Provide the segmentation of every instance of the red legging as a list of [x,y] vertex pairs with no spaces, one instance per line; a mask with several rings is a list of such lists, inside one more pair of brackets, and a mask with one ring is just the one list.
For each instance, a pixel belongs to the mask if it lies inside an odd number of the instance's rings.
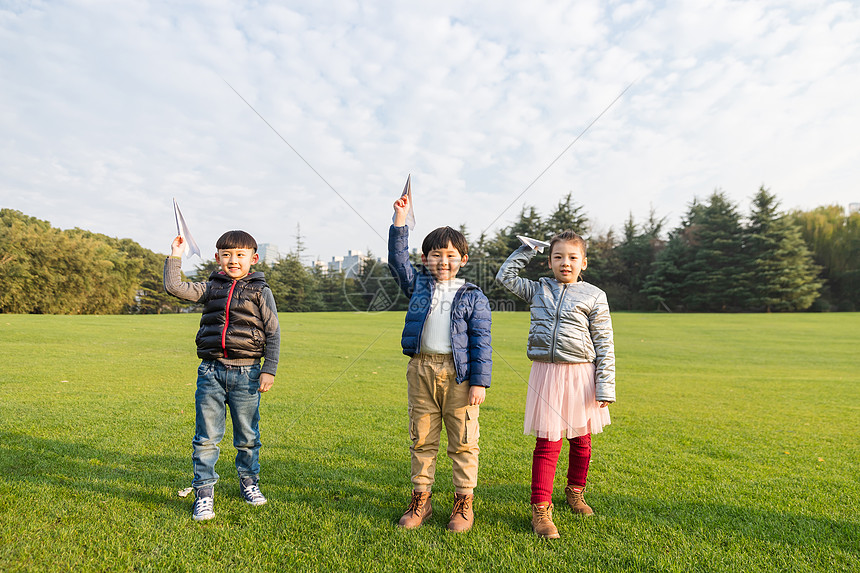
[[[551,502],[552,498],[553,483],[562,443],[561,439],[553,442],[546,439],[537,438],[533,456],[531,491],[531,503]],[[568,439],[570,444],[569,461],[567,476],[567,484],[585,488],[587,475],[591,454],[591,440],[590,433],[586,435]]]

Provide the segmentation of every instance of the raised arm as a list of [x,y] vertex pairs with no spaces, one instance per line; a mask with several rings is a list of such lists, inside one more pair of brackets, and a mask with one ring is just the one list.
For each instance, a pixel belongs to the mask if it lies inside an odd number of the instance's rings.
[[406,224],[410,207],[410,196],[407,194],[402,196],[394,202],[394,210],[395,212],[393,222],[394,226],[401,227]]
[[389,232],[388,253],[388,264],[391,274],[396,278],[403,293],[409,298],[412,294],[415,270],[409,259],[408,244],[409,229],[406,225],[406,220],[409,209],[409,197],[405,195],[394,202],[395,218]]
[[184,238],[177,236],[173,241],[171,245],[171,256],[166,259],[163,272],[163,280],[165,291],[176,297],[186,300],[198,302],[205,295],[207,287],[206,282],[181,282],[181,254],[184,249]]
[[495,278],[503,286],[517,296],[527,302],[530,302],[538,287],[539,283],[535,281],[517,276],[521,269],[536,255],[536,251],[530,247],[523,245],[513,252],[501,266]]

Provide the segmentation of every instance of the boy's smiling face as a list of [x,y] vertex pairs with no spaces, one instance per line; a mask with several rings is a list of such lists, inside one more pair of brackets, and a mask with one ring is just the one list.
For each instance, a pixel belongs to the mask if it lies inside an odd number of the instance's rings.
[[258,262],[259,257],[255,250],[250,248],[234,248],[232,249],[219,249],[215,256],[216,260],[223,272],[233,280],[240,280],[249,274],[251,266]]
[[468,259],[468,255],[462,255],[449,240],[446,247],[431,250],[425,255],[422,254],[422,262],[429,271],[436,281],[448,281],[454,279],[459,271],[466,263]]

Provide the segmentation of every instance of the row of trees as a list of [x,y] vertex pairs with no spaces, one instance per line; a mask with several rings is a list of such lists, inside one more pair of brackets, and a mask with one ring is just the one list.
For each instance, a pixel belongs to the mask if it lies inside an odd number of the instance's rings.
[[749,215],[745,224],[735,206],[720,192],[713,193],[705,203],[693,202],[680,226],[672,231],[666,244],[657,255],[641,291],[651,299],[665,306],[698,311],[742,310],[747,311],[792,311],[808,309],[817,298],[822,284],[818,277],[819,269],[801,235],[800,227],[792,217],[778,213],[776,198],[762,187],[754,198]]
[[[589,241],[589,265],[584,278],[606,290],[613,308],[626,310],[735,311],[855,310],[860,302],[858,274],[860,270],[860,214],[845,215],[840,207],[823,207],[807,212],[782,213],[775,195],[763,187],[758,190],[745,217],[722,191],[716,191],[703,201],[693,200],[680,224],[664,235],[665,220],[652,213],[640,224],[630,217],[618,236],[613,229],[603,234],[593,234],[585,211],[568,194],[544,217],[532,206],[523,207],[513,224],[490,235],[473,236],[462,226],[470,245],[470,262],[458,275],[480,285],[497,310],[526,309],[525,305],[493,281],[501,262],[520,245],[517,234],[545,238],[562,229],[574,229]],[[266,272],[281,311],[405,309],[406,303],[384,263],[369,261],[352,280],[341,273],[327,274],[302,265],[302,240],[299,232],[295,250]],[[537,256],[522,274],[533,279],[550,275],[546,253]],[[215,263],[209,263],[196,278],[203,279]],[[417,265],[421,256],[414,254],[413,259]]]
[[[475,245],[491,271],[519,244],[516,235],[547,237],[562,229],[573,229],[587,238],[589,243],[588,266],[583,278],[606,290],[612,308],[630,310],[709,311],[788,311],[805,310],[817,303],[816,310],[831,310],[831,298],[820,298],[822,284],[830,285],[826,295],[838,295],[838,308],[851,310],[860,302],[860,293],[851,289],[851,278],[860,266],[856,258],[860,248],[860,235],[850,231],[860,220],[859,215],[837,218],[837,208],[822,208],[829,216],[826,226],[819,221],[821,209],[806,213],[781,213],[775,196],[762,186],[753,199],[749,214],[745,219],[723,193],[717,190],[704,201],[694,200],[679,225],[662,238],[665,221],[652,212],[643,223],[637,223],[631,215],[618,237],[613,230],[600,235],[591,233],[588,219],[568,194],[545,219],[532,207],[523,208],[516,222],[490,239],[481,236]],[[550,275],[545,254],[536,258],[522,275],[532,278]],[[816,256],[839,248],[840,271],[831,278],[833,262]],[[820,237],[819,249],[810,248],[801,221],[808,221],[809,234]],[[508,297],[496,284],[478,281],[493,297]]]
[[816,310],[828,310],[831,306],[838,310],[849,311],[860,309],[860,213],[854,213],[846,216],[840,206],[824,206],[811,211],[794,213],[792,217],[799,224],[803,238],[813,254],[815,261],[821,268],[820,276],[823,286],[820,297],[813,305]]
[[166,309],[175,310],[179,308],[163,290],[162,283],[163,256],[146,249],[130,239],[117,239],[79,229],[63,230],[53,228],[49,223],[10,209],[0,209],[0,271],[3,277],[3,287],[0,291],[0,313],[101,314],[159,312]]
[[[665,233],[665,220],[652,212],[642,223],[630,216],[620,232],[593,233],[583,207],[568,194],[544,217],[535,207],[525,206],[512,224],[489,235],[469,236],[470,262],[459,275],[481,286],[497,310],[525,309],[525,305],[493,281],[500,264],[520,244],[517,235],[545,238],[563,229],[573,229],[589,239],[589,262],[584,278],[605,290],[614,310],[737,311],[857,310],[860,305],[860,213],[846,214],[840,206],[827,206],[804,212],[781,213],[776,197],[762,186],[753,199],[746,217],[720,190],[701,201],[693,200],[679,225]],[[6,284],[0,291],[0,312],[76,314],[91,313],[155,313],[185,311],[191,306],[164,293],[161,280],[164,255],[147,250],[130,239],[117,239],[78,229],[62,231],[17,211],[2,209],[0,213],[0,267]],[[281,312],[403,310],[407,303],[384,263],[371,259],[352,273],[326,273],[303,263],[304,245],[299,231],[294,250],[264,271]],[[537,256],[522,274],[533,279],[550,275],[546,253]],[[205,280],[217,266],[212,260],[198,266],[191,280]]]

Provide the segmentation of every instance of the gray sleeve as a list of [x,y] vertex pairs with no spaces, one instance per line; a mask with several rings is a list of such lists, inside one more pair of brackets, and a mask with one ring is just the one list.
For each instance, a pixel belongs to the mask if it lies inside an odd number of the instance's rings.
[[527,302],[531,301],[538,287],[538,283],[529,279],[519,277],[518,274],[523,267],[536,255],[536,251],[530,247],[523,245],[513,252],[501,266],[496,276],[496,281],[517,296]]
[[601,291],[598,296],[589,314],[589,327],[596,354],[596,399],[602,401],[615,402],[616,398],[615,391],[615,359],[613,330],[608,302],[605,293]]
[[163,275],[163,280],[165,291],[176,297],[186,300],[197,302],[201,300],[206,293],[207,287],[207,282],[181,282],[181,259],[177,257],[168,257],[165,261]]
[[261,372],[270,374],[276,376],[280,351],[280,329],[275,300],[272,292],[270,288],[263,288],[262,297],[261,313],[266,337],[266,347]]

